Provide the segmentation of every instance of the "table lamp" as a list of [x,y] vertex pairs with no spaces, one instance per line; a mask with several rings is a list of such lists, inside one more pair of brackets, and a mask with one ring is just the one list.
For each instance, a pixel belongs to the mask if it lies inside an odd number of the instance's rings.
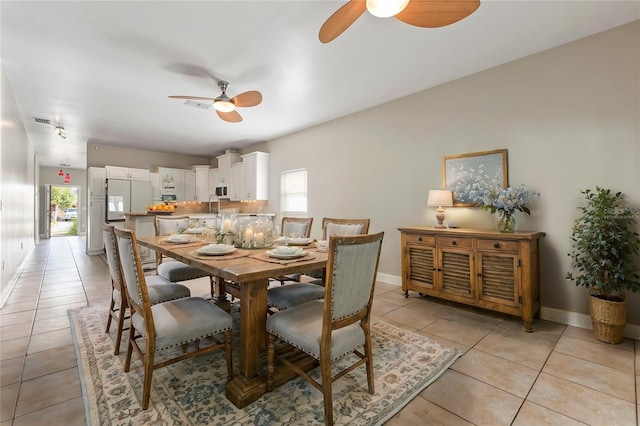
[[428,195],[427,206],[439,206],[436,210],[437,214],[436,213],[437,224],[434,228],[447,228],[443,223],[445,216],[443,206],[448,207],[453,205],[452,196],[452,192],[449,190],[430,190]]

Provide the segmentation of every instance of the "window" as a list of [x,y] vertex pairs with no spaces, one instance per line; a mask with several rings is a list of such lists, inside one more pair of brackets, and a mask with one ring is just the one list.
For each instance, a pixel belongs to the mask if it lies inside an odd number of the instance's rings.
[[281,188],[280,188],[281,200],[280,210],[282,214],[299,213],[307,213],[307,173],[306,169],[297,169],[282,172],[281,175]]

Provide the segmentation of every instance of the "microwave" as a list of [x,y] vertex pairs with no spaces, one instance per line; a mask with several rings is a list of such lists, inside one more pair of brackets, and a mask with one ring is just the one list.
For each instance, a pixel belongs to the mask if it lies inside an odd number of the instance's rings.
[[228,195],[228,187],[226,186],[220,186],[216,187],[215,193],[217,197],[227,197]]

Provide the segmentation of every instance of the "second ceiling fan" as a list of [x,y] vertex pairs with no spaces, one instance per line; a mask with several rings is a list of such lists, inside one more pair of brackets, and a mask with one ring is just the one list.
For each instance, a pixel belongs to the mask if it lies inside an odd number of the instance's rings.
[[219,81],[218,85],[222,92],[219,96],[215,98],[192,96],[177,95],[169,96],[169,98],[177,99],[198,100],[212,101],[217,114],[222,120],[229,122],[240,122],[243,120],[241,115],[235,109],[238,107],[251,107],[259,105],[262,100],[262,94],[258,91],[247,91],[231,98],[226,95],[226,91],[229,83],[225,81]]
[[426,28],[436,28],[452,24],[465,18],[477,10],[480,5],[480,0],[350,0],[328,18],[319,31],[319,38],[322,43],[327,43],[338,37],[358,19],[366,10],[378,17],[394,17],[401,21],[414,26]]

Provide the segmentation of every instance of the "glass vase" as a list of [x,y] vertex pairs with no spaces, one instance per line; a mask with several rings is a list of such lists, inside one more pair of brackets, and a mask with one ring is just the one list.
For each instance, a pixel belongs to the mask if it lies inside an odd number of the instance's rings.
[[504,233],[511,233],[515,232],[517,222],[515,213],[511,212],[498,211],[498,219],[497,224],[499,232]]

